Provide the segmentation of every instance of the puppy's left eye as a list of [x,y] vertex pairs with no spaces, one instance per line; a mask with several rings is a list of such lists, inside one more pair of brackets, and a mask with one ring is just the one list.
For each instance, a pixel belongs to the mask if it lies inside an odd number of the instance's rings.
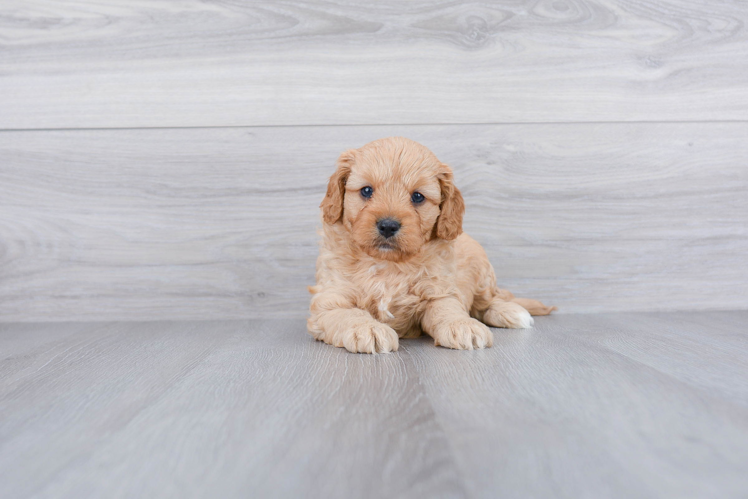
[[412,202],[416,204],[418,204],[422,203],[425,199],[424,195],[423,195],[419,192],[414,192],[411,197]]

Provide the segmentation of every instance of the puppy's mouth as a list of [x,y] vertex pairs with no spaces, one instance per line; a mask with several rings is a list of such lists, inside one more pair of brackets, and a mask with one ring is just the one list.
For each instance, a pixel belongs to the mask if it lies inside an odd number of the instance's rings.
[[406,257],[402,243],[395,238],[388,239],[378,238],[365,247],[365,252],[376,259],[392,261],[399,261]]
[[384,242],[386,243],[380,243],[377,247],[378,250],[386,252],[396,250],[396,246],[390,243]]

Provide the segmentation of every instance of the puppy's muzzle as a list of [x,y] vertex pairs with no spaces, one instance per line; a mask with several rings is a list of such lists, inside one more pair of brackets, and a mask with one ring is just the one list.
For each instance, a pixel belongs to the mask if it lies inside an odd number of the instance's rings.
[[387,219],[382,219],[377,222],[377,227],[379,234],[385,238],[390,238],[396,234],[400,230],[401,224],[397,221],[390,218],[385,218]]

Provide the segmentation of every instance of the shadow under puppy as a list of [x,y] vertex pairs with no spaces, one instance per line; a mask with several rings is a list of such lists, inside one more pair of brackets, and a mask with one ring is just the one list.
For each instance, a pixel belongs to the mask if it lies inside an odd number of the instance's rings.
[[493,269],[481,245],[462,231],[464,204],[460,191],[453,185],[453,171],[424,146],[409,139],[396,137],[374,141],[359,149],[346,151],[340,157],[321,206],[323,222],[320,252],[317,262],[316,285],[308,288],[312,294],[308,329],[315,338],[352,352],[367,353],[397,351],[399,338],[418,337],[423,331],[434,338],[435,344],[456,349],[490,348],[494,339],[488,326],[511,328],[529,328],[534,324],[531,315],[546,315],[555,309],[532,299],[515,298],[511,292],[497,288]]

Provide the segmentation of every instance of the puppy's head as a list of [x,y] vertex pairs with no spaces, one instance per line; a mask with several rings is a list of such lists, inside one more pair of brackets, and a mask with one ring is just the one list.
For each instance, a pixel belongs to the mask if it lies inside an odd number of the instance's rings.
[[353,241],[359,248],[374,257],[394,261],[404,260],[418,252],[424,243],[434,238],[454,239],[462,232],[463,200],[459,190],[454,186],[452,170],[440,161],[425,147],[411,140],[399,137],[376,140],[359,149],[343,152],[338,161],[337,170],[330,179],[326,195],[321,205],[324,222],[330,224],[341,222],[350,233]]

